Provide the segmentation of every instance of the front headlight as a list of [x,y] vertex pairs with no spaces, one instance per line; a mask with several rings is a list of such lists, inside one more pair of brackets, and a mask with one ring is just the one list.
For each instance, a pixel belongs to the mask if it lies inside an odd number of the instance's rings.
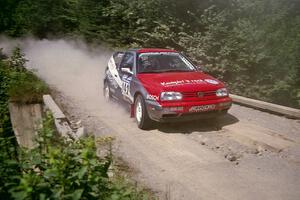
[[160,100],[163,101],[170,101],[181,100],[182,98],[182,94],[179,92],[162,92],[160,96]]
[[216,92],[216,96],[221,97],[223,97],[228,96],[228,92],[226,88],[220,88],[222,89],[218,89]]

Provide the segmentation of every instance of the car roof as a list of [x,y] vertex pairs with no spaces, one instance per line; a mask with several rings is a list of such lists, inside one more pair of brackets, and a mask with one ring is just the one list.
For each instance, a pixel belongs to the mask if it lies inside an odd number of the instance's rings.
[[138,49],[130,49],[130,51],[134,51],[138,53],[144,53],[159,52],[178,52],[175,50],[170,49],[156,48],[140,48]]

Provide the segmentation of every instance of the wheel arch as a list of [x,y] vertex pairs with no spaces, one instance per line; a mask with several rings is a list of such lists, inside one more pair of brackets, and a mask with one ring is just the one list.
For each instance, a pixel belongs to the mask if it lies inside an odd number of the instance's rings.
[[134,95],[134,100],[133,105],[138,95],[141,95],[144,99],[144,94],[143,96],[142,92],[138,91],[136,91]]
[[134,93],[133,101],[130,107],[130,117],[133,118],[135,114],[135,110],[134,105],[135,107],[135,101],[138,95],[140,95],[144,98],[143,94],[141,93],[143,92],[137,91]]

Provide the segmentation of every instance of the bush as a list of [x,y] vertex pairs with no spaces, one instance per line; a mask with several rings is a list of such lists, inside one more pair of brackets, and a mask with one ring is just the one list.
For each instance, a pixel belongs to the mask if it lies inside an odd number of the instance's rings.
[[43,94],[48,93],[48,88],[46,84],[35,76],[32,72],[28,71],[12,71],[10,74],[10,85],[8,90],[8,94],[10,98],[10,101],[20,103],[38,103],[42,102],[42,98]]
[[148,197],[143,193],[138,191],[133,187],[122,181],[115,182],[108,178],[108,170],[112,161],[111,153],[109,153],[103,158],[99,158],[96,154],[96,147],[94,137],[83,138],[76,141],[71,140],[67,140],[56,135],[53,126],[54,123],[51,115],[47,114],[47,116],[43,121],[43,127],[38,131],[38,135],[34,149],[17,148],[18,156],[14,154],[16,151],[9,139],[0,138],[0,151],[2,152],[0,156],[0,174],[1,178],[0,185],[0,195],[10,199],[123,199],[133,199],[145,199]]
[[32,72],[25,69],[25,64],[27,61],[22,53],[18,47],[13,50],[13,55],[9,58],[8,63],[10,69],[9,78],[8,96],[10,97],[10,101],[20,103],[38,103],[42,102],[42,98],[43,94],[48,93],[48,88],[46,84],[41,80]]
[[16,199],[28,199],[43,198],[45,197],[53,199],[102,199],[107,195],[108,187],[107,171],[111,161],[111,158],[107,158],[102,160],[97,157],[95,143],[93,138],[87,138],[76,141],[68,141],[64,139],[56,140],[54,136],[54,132],[51,126],[54,123],[52,117],[48,116],[43,123],[44,128],[39,131],[39,136],[37,139],[37,146],[31,150],[21,149],[21,153],[19,165],[22,172],[19,179],[19,184],[12,187],[9,191],[12,197]]
[[8,107],[8,101],[9,97],[8,97],[9,77],[9,69],[7,65],[3,60],[6,56],[2,54],[1,48],[0,50],[0,137],[3,136],[12,136],[13,134],[12,130],[12,126],[10,122],[10,119]]
[[13,186],[11,185],[16,185],[18,182],[20,171],[15,145],[15,138],[13,137],[1,137],[0,135],[0,152],[1,150],[0,159],[0,173],[1,177],[0,182],[0,195],[1,199],[9,199],[10,197],[10,193],[9,195],[8,190]]

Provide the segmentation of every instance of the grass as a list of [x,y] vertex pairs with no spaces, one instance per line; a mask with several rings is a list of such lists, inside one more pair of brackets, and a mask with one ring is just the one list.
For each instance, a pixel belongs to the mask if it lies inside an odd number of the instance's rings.
[[11,70],[10,75],[10,82],[8,92],[9,97],[11,102],[27,104],[34,103],[41,103],[42,101],[42,96],[47,93],[49,92],[48,86],[46,84],[30,71],[24,70],[21,71]]
[[45,82],[41,80],[32,72],[26,69],[25,65],[28,60],[26,59],[24,54],[21,52],[20,48],[16,47],[13,51],[11,57],[7,57],[3,55],[2,51],[0,51],[1,72],[6,75],[3,79],[2,87],[11,102],[27,104],[34,103],[41,103],[43,94],[49,93],[48,87]]

